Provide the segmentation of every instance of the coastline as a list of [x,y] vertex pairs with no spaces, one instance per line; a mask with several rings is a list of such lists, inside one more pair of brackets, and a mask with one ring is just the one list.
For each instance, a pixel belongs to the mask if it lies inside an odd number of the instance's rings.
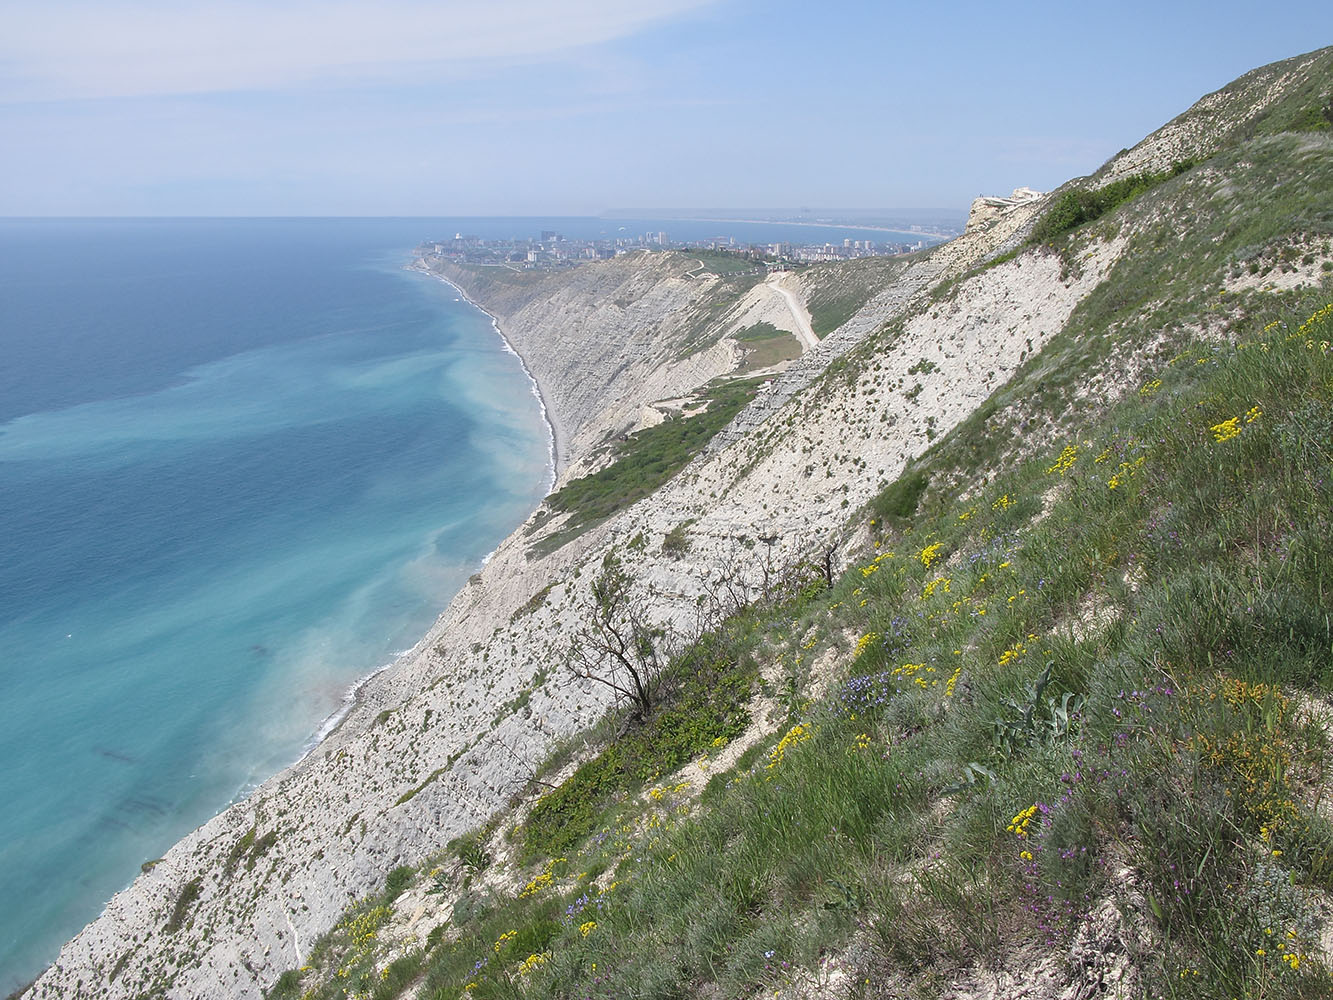
[[[303,746],[299,755],[293,762],[269,777],[279,776],[289,768],[300,766],[332,736],[341,730],[342,726],[366,700],[376,681],[391,676],[397,668],[413,659],[432,638],[439,621],[457,595],[455,593],[446,603],[433,623],[411,648],[403,651],[388,663],[383,663],[351,684],[345,692],[340,706],[322,720],[319,727]],[[418,258],[404,268],[441,281],[451,288],[467,303],[490,319],[492,327],[507,351],[515,357],[530,382],[548,432],[548,477],[545,495],[551,494],[566,463],[560,458],[559,441],[564,439],[564,432],[547,400],[547,391],[529,366],[528,361],[505,334],[497,317],[474,300],[462,288],[445,276],[431,270]],[[247,800],[269,779],[264,780],[231,800],[225,808]],[[499,549],[499,544],[480,561],[484,569]]]
[[[108,896],[100,898],[100,910],[60,946],[60,950],[25,984],[7,984],[5,994],[16,985],[19,996],[57,968],[67,948],[105,919],[123,919],[125,899],[139,887],[154,868],[157,880],[174,878],[178,852],[198,843],[209,831],[227,827],[230,817],[252,808],[272,788],[291,776],[317,765],[319,754],[336,737],[343,738],[360,730],[357,713],[392,687],[397,676],[422,656],[429,644],[437,638],[441,620],[454,600],[467,587],[465,582],[458,592],[444,594],[445,600],[435,606],[435,619],[414,638],[411,648],[398,650],[388,662],[380,661],[345,687],[338,704],[323,717],[296,748],[295,754],[274,770],[252,776],[219,801],[201,821],[167,845],[151,869],[140,868]],[[404,266],[445,282],[467,304],[487,316],[504,349],[517,359],[537,400],[548,437],[544,495],[552,490],[565,465],[559,446],[567,437],[548,401],[550,390],[542,385],[525,358],[502,329],[498,317],[480,305],[453,281],[422,266],[419,260]],[[522,525],[518,523],[480,561],[482,568],[493,558],[508,537]],[[523,515],[525,521],[536,508],[536,504]]]
[[[440,617],[446,613],[456,594],[446,603],[436,620],[411,648],[403,651],[391,661],[380,665],[351,684],[345,692],[341,705],[321,721],[320,726],[304,744],[298,757],[270,778],[280,775],[289,768],[301,766],[332,736],[340,731],[344,724],[366,700],[376,681],[393,675],[395,669],[412,660],[432,638]],[[490,319],[492,327],[507,351],[515,357],[530,382],[548,432],[548,477],[545,494],[552,492],[566,464],[560,457],[559,441],[564,439],[564,432],[547,400],[547,393],[525,358],[503,331],[498,318],[470,297],[462,288],[445,276],[431,270],[418,258],[404,268],[441,281],[450,287],[467,303]],[[224,809],[249,799],[269,778],[232,798]],[[480,561],[484,569],[498,550],[498,545]]]
[[[119,961],[100,957],[148,937],[157,941],[185,886],[203,884],[192,905],[198,921],[237,918],[236,943],[197,945],[209,958],[180,973],[195,982],[236,970],[239,946],[250,974],[231,995],[259,999],[255,984],[274,966],[299,965],[306,956],[301,944],[330,927],[351,893],[364,894],[382,881],[382,864],[415,861],[417,848],[443,827],[459,832],[480,820],[478,810],[499,807],[492,797],[513,778],[507,760],[496,759],[471,743],[475,731],[494,729],[493,710],[521,691],[530,671],[500,650],[480,661],[476,650],[492,636],[495,607],[515,608],[531,597],[530,574],[518,525],[483,561],[493,575],[485,588],[462,587],[410,649],[367,672],[346,689],[341,704],[312,732],[294,760],[241,794],[166,850],[161,861],[108,899],[99,915],[65,943],[53,962],[38,976],[31,997],[54,998],[71,971],[92,969],[102,976]],[[443,280],[463,300],[487,316],[505,348],[518,358],[547,421],[551,480],[568,468],[559,447],[570,440],[548,400],[559,397],[542,383],[493,315],[447,278],[412,260],[401,267]],[[560,730],[587,725],[598,702],[580,689],[560,687],[541,692],[542,724]],[[269,838],[265,865],[237,869],[235,880],[265,891],[258,909],[241,911],[234,882],[219,877],[230,855],[253,829]],[[413,716],[425,705],[424,717],[451,721],[422,749],[396,739],[402,727],[376,725],[385,710],[406,719],[410,703]],[[330,861],[311,866],[307,840],[298,841],[287,817],[300,815],[302,835],[323,837]],[[513,739],[531,739],[532,733],[517,713],[504,719]],[[450,756],[468,756],[470,772],[450,771]],[[352,788],[358,811],[342,808]],[[454,702],[466,690],[475,703]],[[619,329],[606,343],[621,346]],[[329,786],[349,791],[331,796]],[[359,835],[348,836],[359,819]]]
[[548,392],[524,356],[505,333],[497,317],[470,297],[467,292],[446,276],[429,269],[418,257],[408,268],[443,282],[455,291],[462,300],[488,317],[495,331],[508,351],[516,357],[522,369],[529,379],[549,434],[549,480],[546,493],[551,492],[567,464],[566,460],[561,457],[560,443],[568,438],[548,401]]

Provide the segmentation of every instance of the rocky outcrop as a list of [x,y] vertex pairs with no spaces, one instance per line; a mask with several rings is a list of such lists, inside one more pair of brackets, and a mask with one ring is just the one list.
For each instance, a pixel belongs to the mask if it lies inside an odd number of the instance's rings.
[[983,196],[974,199],[971,205],[966,228],[966,232],[975,232],[994,225],[1016,208],[1040,201],[1045,194],[1026,187],[1019,187],[1009,197]]

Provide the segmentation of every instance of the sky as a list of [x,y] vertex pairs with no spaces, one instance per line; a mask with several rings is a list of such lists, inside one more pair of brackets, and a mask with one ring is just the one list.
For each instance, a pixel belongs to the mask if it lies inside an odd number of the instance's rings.
[[1270,2],[972,3],[877,0],[227,0],[0,0],[0,215],[593,215],[616,210],[965,208],[979,194],[1004,194],[1021,185],[1047,190],[1096,166],[1250,68],[1333,43],[1333,10],[1325,0]]

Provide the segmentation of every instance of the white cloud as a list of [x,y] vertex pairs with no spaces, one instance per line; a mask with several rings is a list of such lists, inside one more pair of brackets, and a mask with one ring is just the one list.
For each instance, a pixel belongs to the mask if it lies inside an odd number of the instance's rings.
[[0,43],[0,102],[139,96],[267,89],[320,81],[401,81],[410,76],[551,59],[582,47],[610,42],[717,0],[571,0],[562,4],[543,0],[381,0],[346,0],[271,2],[205,0],[187,5],[146,2],[57,0],[8,11]]

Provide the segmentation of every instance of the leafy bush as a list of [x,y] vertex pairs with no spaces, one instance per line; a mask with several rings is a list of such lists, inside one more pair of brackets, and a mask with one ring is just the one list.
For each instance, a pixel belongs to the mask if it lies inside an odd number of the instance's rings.
[[534,804],[524,830],[524,850],[529,856],[560,854],[590,834],[607,808],[620,796],[681,767],[693,757],[708,750],[716,742],[734,738],[750,720],[746,706],[751,694],[752,671],[727,659],[713,659],[682,679],[681,675],[693,665],[678,665],[675,677],[669,677],[659,709],[644,722],[578,768],[572,776]]
[[1313,104],[1303,109],[1295,115],[1290,126],[1291,131],[1321,131],[1333,128],[1333,98],[1325,104]]
[[201,879],[196,877],[185,884],[177,898],[170,916],[165,926],[167,932],[172,933],[180,929],[186,922],[190,909],[201,893]]
[[688,520],[675,525],[664,537],[661,548],[663,553],[677,559],[681,557],[689,550],[690,542],[687,533],[688,526],[693,520]]

